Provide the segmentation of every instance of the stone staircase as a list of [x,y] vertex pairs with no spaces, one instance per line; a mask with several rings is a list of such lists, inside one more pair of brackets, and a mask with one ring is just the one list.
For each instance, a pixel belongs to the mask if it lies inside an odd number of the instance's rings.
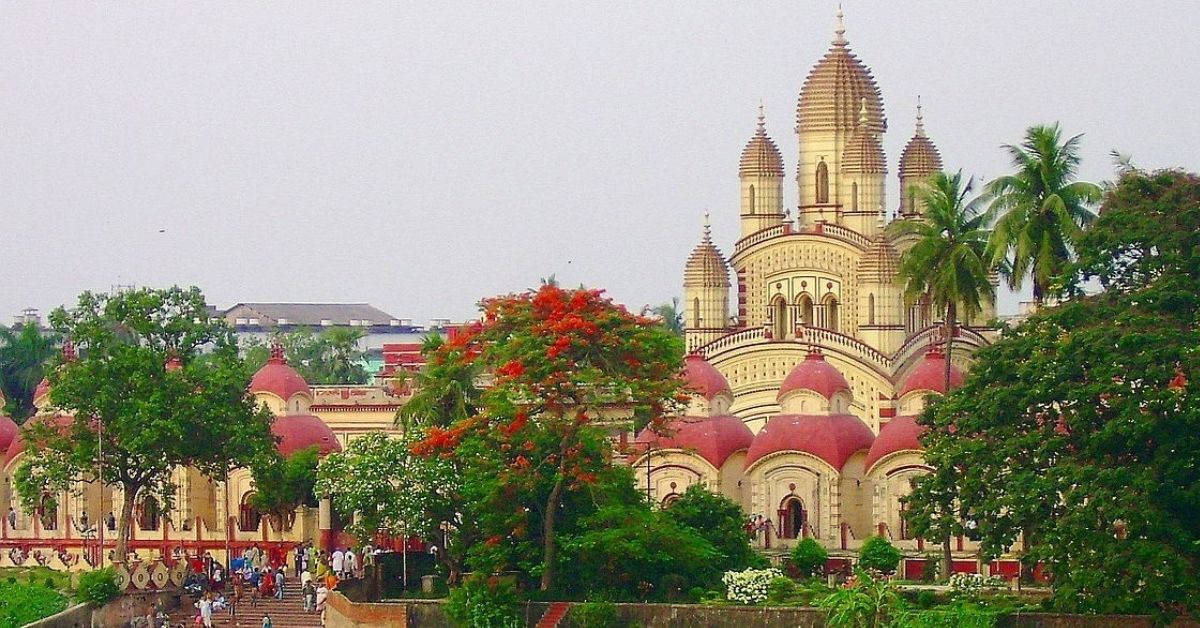
[[[245,598],[238,607],[236,617],[231,617],[227,611],[221,611],[214,614],[213,625],[220,628],[261,628],[264,614],[269,614],[274,628],[319,628],[321,624],[319,613],[306,613],[303,609],[303,603],[298,590],[294,590],[281,601],[274,598],[260,599],[255,607],[251,607],[249,599]],[[182,624],[187,628],[195,628],[194,619],[198,612],[189,602],[170,615],[172,627]]]
[[565,617],[569,610],[570,604],[565,602],[556,602],[551,604],[550,608],[537,624],[537,628],[557,628]]

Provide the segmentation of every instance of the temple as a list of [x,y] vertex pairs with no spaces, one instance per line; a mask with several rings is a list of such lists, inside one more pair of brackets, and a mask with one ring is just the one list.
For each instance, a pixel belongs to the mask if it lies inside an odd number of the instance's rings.
[[975,349],[988,343],[995,313],[991,306],[973,320],[962,321],[953,339],[944,338],[943,325],[927,303],[906,303],[899,273],[900,256],[912,242],[889,236],[889,220],[922,220],[919,186],[943,166],[939,152],[926,133],[919,102],[913,131],[898,163],[899,207],[888,211],[885,190],[889,166],[880,140],[888,128],[882,96],[869,69],[852,52],[839,14],[833,43],[803,81],[796,112],[796,212],[784,208],[785,163],[760,110],[756,127],[741,153],[738,167],[740,233],[727,258],[714,242],[706,215],[702,238],[687,259],[683,275],[688,378],[695,395],[685,415],[676,419],[666,435],[644,431],[635,438],[637,450],[630,460],[645,492],[665,505],[696,482],[733,499],[769,529],[758,534],[759,546],[785,550],[801,537],[814,537],[832,550],[854,550],[867,535],[883,534],[905,549],[917,551],[923,544],[906,531],[899,499],[909,491],[911,476],[926,472],[918,437],[922,429],[915,421],[928,395],[945,393],[945,343],[952,343],[952,386],[960,381]]

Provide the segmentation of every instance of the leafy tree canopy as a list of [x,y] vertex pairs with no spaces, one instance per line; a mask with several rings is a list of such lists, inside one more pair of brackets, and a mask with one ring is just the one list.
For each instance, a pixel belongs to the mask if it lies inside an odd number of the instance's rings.
[[173,492],[169,473],[178,466],[192,467],[211,477],[222,478],[230,467],[247,465],[275,445],[270,432],[271,414],[258,408],[247,391],[246,371],[238,355],[234,332],[222,321],[209,316],[200,289],[176,287],[164,290],[138,289],[111,295],[84,292],[73,309],[58,308],[50,317],[55,331],[74,341],[81,352],[78,360],[64,361],[49,373],[51,405],[64,413],[63,418],[29,422],[24,428],[29,450],[16,475],[24,509],[33,511],[43,494],[57,495],[75,481],[97,481],[124,489],[116,556],[124,557],[135,502],[151,494],[168,503]]
[[33,398],[37,387],[44,377],[46,365],[56,353],[57,335],[43,333],[36,325],[26,324],[17,329],[0,328],[0,391],[5,401],[3,411],[19,424],[23,422],[34,413]]
[[699,484],[693,484],[664,511],[665,515],[680,525],[689,528],[712,545],[718,554],[714,566],[720,572],[735,570],[739,571],[751,567],[766,567],[765,561],[751,546],[744,528],[746,517],[738,504],[723,496],[709,491]]
[[366,356],[357,346],[365,335],[363,330],[339,327],[332,327],[316,333],[309,329],[302,328],[273,336],[269,342],[256,338],[246,343],[243,350],[247,366],[253,372],[264,365],[270,356],[270,344],[277,342],[283,346],[290,365],[310,384],[366,384],[370,378],[363,364]]
[[1106,290],[1038,313],[980,352],[965,385],[924,412],[926,459],[936,472],[917,481],[909,500],[915,532],[953,516],[965,522],[966,531],[980,539],[986,556],[1000,555],[1024,534],[1026,565],[1042,561],[1052,577],[1055,605],[1064,610],[1091,612],[1155,612],[1167,615],[1200,607],[1200,377],[1200,235],[1200,176],[1174,171],[1150,173],[1130,170],[1108,191],[1095,226],[1079,240],[1079,260],[1061,284],[1077,286],[1095,277]]
[[284,521],[288,521],[300,505],[316,506],[317,502],[314,494],[319,458],[318,447],[312,446],[286,457],[273,450],[254,461],[251,467],[255,489],[249,501],[255,509],[272,517],[279,528]]

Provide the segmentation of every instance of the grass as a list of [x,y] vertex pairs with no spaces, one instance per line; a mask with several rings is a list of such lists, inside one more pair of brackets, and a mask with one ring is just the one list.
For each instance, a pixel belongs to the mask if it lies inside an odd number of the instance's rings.
[[44,585],[48,577],[53,584],[53,589],[63,592],[70,592],[70,577],[68,573],[56,571],[42,566],[34,566],[32,567],[17,567],[0,569],[0,582],[9,582],[14,581],[21,584]]

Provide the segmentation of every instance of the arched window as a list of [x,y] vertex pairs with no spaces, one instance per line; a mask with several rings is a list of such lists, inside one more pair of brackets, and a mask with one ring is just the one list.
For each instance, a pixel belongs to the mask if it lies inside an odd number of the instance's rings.
[[252,491],[246,493],[243,497],[239,506],[239,529],[242,531],[254,531],[258,529],[263,515],[251,504],[251,500],[256,493]]
[[798,300],[800,318],[800,322],[804,325],[810,327],[815,326],[814,313],[814,307],[812,299],[807,294],[803,294]]
[[839,331],[839,303],[835,296],[829,295],[825,300],[824,306],[825,314],[825,327],[833,331]]
[[856,181],[851,184],[851,211],[858,211],[859,207],[859,200],[858,185]]
[[752,214],[756,213],[756,203],[755,188],[752,184],[749,187],[749,213]]
[[783,501],[778,512],[778,536],[782,539],[793,539],[800,538],[805,535],[805,526],[807,522],[807,513],[801,499],[793,495],[789,495]]
[[664,497],[661,503],[661,507],[664,509],[668,508],[674,504],[680,497],[679,493],[672,492]]
[[875,299],[873,293],[868,295],[868,325],[875,325]]
[[774,339],[784,339],[788,330],[788,308],[787,303],[782,296],[778,296],[772,303],[772,330]]
[[915,204],[916,186],[911,184],[908,188],[908,213],[916,213],[917,209]]
[[159,521],[161,517],[161,511],[158,500],[152,496],[147,496],[142,502],[138,519],[138,524],[141,530],[157,530],[159,526]]
[[700,314],[700,301],[698,297],[693,299],[692,308],[692,315],[693,323],[692,327],[697,329],[700,328],[701,319]]
[[908,526],[907,519],[905,515],[909,508],[908,503],[901,502],[899,508],[899,536],[900,540],[911,540],[911,535]]
[[819,204],[824,204],[829,202],[829,180],[828,168],[825,162],[821,161],[817,166],[815,178],[816,188],[816,202]]

